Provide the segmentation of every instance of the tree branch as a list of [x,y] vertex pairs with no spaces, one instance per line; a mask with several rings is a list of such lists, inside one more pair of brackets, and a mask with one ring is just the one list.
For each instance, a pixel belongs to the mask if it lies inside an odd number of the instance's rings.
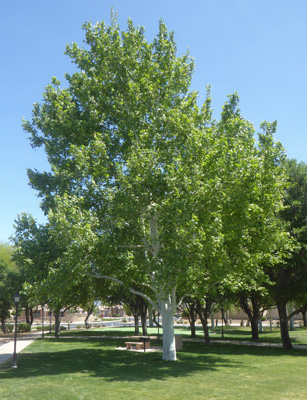
[[288,315],[287,318],[288,321],[297,314],[301,312],[305,312],[307,310],[307,306],[304,306],[300,308],[295,310]]
[[[160,309],[156,303],[152,300],[147,295],[143,293],[128,287],[128,289],[131,293],[136,294],[142,297],[146,300],[156,309],[160,312]],[[98,278],[108,279],[113,281],[124,286],[125,285],[124,282],[114,277],[106,275],[96,274],[91,274],[91,276]]]
[[147,295],[143,293],[138,291],[131,288],[129,288],[129,291],[134,294],[136,294],[142,297],[150,303],[157,311],[161,312],[161,311],[157,303],[156,303],[152,300]]
[[125,248],[144,248],[147,246],[143,245],[120,245],[116,247]]

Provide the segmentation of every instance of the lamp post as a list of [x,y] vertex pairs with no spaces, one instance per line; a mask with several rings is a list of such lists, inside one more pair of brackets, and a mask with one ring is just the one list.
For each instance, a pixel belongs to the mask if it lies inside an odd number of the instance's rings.
[[17,356],[16,352],[17,334],[17,321],[18,307],[20,300],[20,295],[17,291],[14,296],[15,308],[15,325],[14,344],[14,348],[13,359],[11,367],[13,368],[17,368]]
[[44,304],[41,305],[42,311],[42,339],[44,339]]

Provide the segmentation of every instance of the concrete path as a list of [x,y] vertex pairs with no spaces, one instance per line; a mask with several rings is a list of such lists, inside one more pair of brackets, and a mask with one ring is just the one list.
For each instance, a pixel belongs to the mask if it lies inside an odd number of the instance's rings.
[[[5,339],[2,343],[0,340],[0,364],[1,364],[9,359],[13,357],[14,347],[14,339],[10,338],[9,339]],[[16,349],[17,354],[29,345],[35,340],[40,337],[41,337],[41,332],[34,331],[25,335],[19,336],[17,338]]]

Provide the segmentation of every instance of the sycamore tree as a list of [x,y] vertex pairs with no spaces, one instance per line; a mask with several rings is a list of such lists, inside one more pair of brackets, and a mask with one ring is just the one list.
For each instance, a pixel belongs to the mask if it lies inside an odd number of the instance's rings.
[[[147,42],[143,27],[136,28],[129,20],[127,31],[121,31],[114,17],[110,27],[102,23],[84,25],[86,46],[82,48],[75,44],[68,46],[66,52],[78,69],[73,75],[66,75],[69,88],[63,88],[55,77],[45,91],[42,103],[34,105],[32,121],[24,121],[24,128],[28,132],[33,147],[44,146],[51,168],[51,172],[28,171],[30,182],[42,198],[43,209],[48,212],[54,240],[61,242],[66,249],[62,257],[62,264],[71,269],[73,277],[80,273],[113,280],[130,286],[132,292],[140,295],[163,316],[163,360],[176,360],[173,321],[173,315],[178,304],[177,291],[190,294],[203,279],[220,280],[229,270],[253,266],[260,251],[263,259],[276,245],[273,217],[281,205],[282,173],[265,177],[265,146],[255,144],[253,125],[241,116],[238,106],[238,95],[231,96],[225,105],[219,122],[212,120],[211,102],[209,90],[203,106],[199,108],[197,93],[190,90],[190,86],[194,65],[188,54],[178,57],[173,36],[160,21],[158,34],[152,42]],[[257,218],[258,230],[254,229],[253,218]],[[276,148],[273,142],[268,147]],[[266,240],[272,234],[271,241]]]

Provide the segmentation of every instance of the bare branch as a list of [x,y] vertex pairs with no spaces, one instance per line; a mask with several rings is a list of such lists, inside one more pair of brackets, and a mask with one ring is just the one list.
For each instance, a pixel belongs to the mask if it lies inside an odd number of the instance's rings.
[[109,275],[93,274],[88,274],[96,278],[99,278],[108,279],[118,283],[122,285],[124,285],[124,282],[114,277],[108,276]]
[[297,314],[301,312],[302,312],[306,311],[307,307],[305,306],[304,306],[300,308],[295,310],[288,315],[287,318],[288,321]]
[[152,286],[148,284],[143,282],[144,283],[137,283],[138,285],[146,287],[152,290],[157,296],[157,289]]
[[178,302],[176,306],[177,309],[181,304],[182,302],[185,297],[193,297],[194,295],[195,294],[190,294],[186,293],[188,294],[183,295]]
[[144,248],[147,246],[143,245],[120,245],[116,247],[125,248]]
[[135,290],[131,288],[129,288],[129,291],[134,294],[136,294],[142,297],[150,303],[157,311],[161,312],[159,307],[157,303],[156,303],[152,300],[145,294],[136,290]]
[[[131,288],[128,288],[128,289],[131,293],[136,294],[142,297],[146,300],[156,309],[160,312],[159,309],[158,305],[146,295],[143,293],[138,291]],[[91,274],[91,276],[98,278],[108,279],[118,283],[122,285],[124,285],[124,282],[114,277],[106,275],[96,274]]]

